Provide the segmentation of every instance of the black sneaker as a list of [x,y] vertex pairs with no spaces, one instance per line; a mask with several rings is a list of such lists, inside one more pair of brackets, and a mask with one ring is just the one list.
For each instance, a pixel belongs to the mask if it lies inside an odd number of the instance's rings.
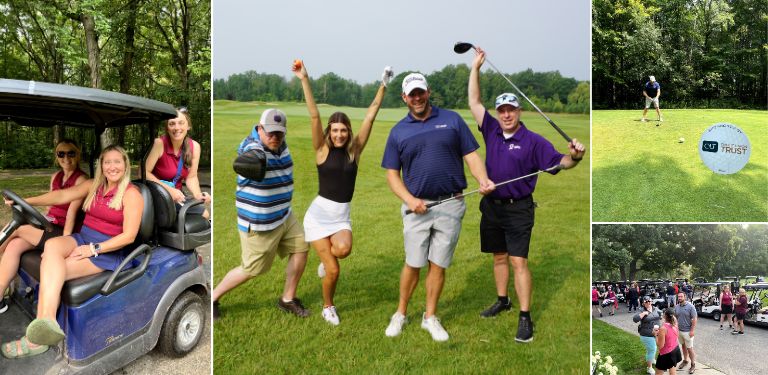
[[532,322],[530,318],[520,317],[518,324],[518,329],[517,334],[514,340],[521,343],[527,343],[533,341],[533,333],[534,327]]
[[291,313],[299,317],[307,317],[310,315],[310,311],[303,306],[301,302],[298,298],[294,298],[291,302],[284,302],[282,298],[279,298],[277,305],[283,311]]
[[481,312],[480,316],[486,318],[494,317],[500,313],[504,311],[511,310],[512,306],[511,302],[508,302],[505,304],[498,300],[494,304],[487,309]]
[[213,304],[213,318],[214,322],[218,320],[220,317],[221,316],[219,308],[219,303],[218,301],[214,301]]
[[0,314],[6,312],[8,308],[8,306],[5,301],[5,298],[0,298]]

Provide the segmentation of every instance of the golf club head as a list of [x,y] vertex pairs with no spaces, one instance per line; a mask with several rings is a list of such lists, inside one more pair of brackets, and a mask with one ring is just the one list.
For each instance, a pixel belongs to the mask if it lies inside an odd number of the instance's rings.
[[454,46],[454,52],[458,54],[462,54],[465,53],[474,47],[471,43],[463,42],[456,42]]

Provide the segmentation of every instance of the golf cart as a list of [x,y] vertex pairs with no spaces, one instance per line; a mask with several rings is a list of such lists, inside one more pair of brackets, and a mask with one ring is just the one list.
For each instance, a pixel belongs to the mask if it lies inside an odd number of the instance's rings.
[[[57,316],[58,323],[67,336],[60,344],[37,356],[18,359],[0,358],[0,374],[105,374],[116,370],[157,347],[165,354],[178,357],[190,352],[198,343],[204,331],[208,300],[209,283],[196,248],[210,243],[210,223],[198,215],[188,217],[184,214],[191,207],[203,203],[195,200],[188,201],[178,213],[170,196],[160,185],[147,180],[143,177],[133,182],[143,196],[144,206],[139,232],[129,255],[116,270],[67,281],[63,286]],[[149,150],[156,133],[157,123],[176,116],[174,107],[165,103],[133,96],[94,89],[56,84],[0,79],[0,121],[10,121],[19,125],[51,127],[57,124],[92,129],[95,134],[90,166],[93,175],[94,158],[99,152],[97,141],[106,128],[138,124],[150,128],[145,150]],[[26,325],[36,316],[40,274],[41,250],[31,250],[22,255],[17,277],[11,284],[9,308],[0,318],[0,341],[5,342],[23,337]],[[1,244],[21,225],[28,224],[43,229],[51,225],[45,217],[10,190],[2,190],[3,195],[14,202],[11,222],[0,234]]]
[[652,305],[658,308],[663,310],[666,306],[666,301],[664,298],[664,287],[663,289],[664,282],[657,280],[641,280],[641,286],[640,284],[641,292],[640,291],[641,296],[647,296],[651,297],[652,301]]
[[719,297],[722,283],[698,283],[694,285],[693,298],[692,303],[696,309],[698,315],[707,316],[712,316],[714,320],[719,321],[721,316],[721,309],[719,301]]
[[749,308],[744,322],[751,324],[761,326],[768,327],[768,284],[760,283],[750,284],[744,286],[744,288],[748,294]]

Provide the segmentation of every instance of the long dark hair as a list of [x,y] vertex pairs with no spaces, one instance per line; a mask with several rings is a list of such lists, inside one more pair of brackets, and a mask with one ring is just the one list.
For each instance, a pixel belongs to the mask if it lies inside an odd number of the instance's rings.
[[330,136],[331,124],[336,123],[341,123],[345,125],[348,131],[348,137],[346,142],[344,146],[343,146],[346,150],[350,161],[354,160],[354,155],[351,149],[352,145],[353,131],[351,125],[350,119],[345,113],[341,112],[335,112],[330,116],[326,127],[324,131],[324,139],[326,146],[330,149],[334,148],[333,142],[331,141]]

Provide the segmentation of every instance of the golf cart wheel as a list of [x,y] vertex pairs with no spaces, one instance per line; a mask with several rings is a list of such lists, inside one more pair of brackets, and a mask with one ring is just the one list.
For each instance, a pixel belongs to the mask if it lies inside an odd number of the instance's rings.
[[721,312],[719,311],[715,311],[713,314],[713,319],[716,321],[720,321],[721,317]]
[[159,350],[164,354],[171,357],[182,357],[194,349],[199,342],[203,334],[205,327],[205,312],[201,297],[193,292],[188,291],[180,295],[170,308],[163,325],[160,335],[158,345]]

